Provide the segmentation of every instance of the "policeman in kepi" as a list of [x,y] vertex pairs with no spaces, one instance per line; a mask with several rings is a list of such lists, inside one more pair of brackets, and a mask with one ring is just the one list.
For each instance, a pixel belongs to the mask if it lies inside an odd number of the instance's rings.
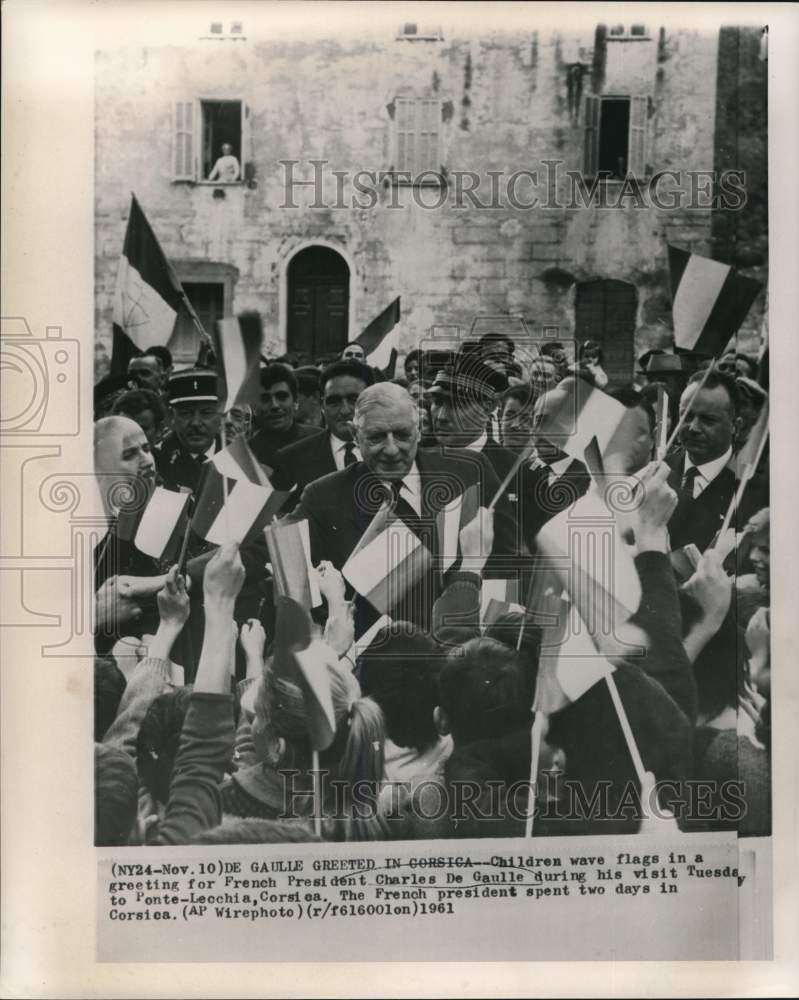
[[175,373],[169,378],[168,391],[173,414],[172,430],[166,435],[155,455],[156,467],[164,486],[174,490],[185,487],[196,493],[206,463],[221,447],[220,431],[222,415],[218,410],[217,374],[208,369],[192,369]]

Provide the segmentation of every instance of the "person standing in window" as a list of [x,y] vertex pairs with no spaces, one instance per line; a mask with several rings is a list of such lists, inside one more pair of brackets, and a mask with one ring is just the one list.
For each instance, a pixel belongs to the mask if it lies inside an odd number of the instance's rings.
[[238,159],[233,155],[232,146],[225,142],[221,147],[221,151],[222,155],[216,161],[207,179],[211,181],[218,180],[222,182],[230,183],[238,181],[240,176],[240,165]]

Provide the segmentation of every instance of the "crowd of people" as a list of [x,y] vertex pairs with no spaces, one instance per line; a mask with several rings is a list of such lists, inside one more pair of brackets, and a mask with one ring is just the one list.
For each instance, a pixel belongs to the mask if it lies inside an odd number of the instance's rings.
[[[649,351],[626,386],[609,378],[600,346],[588,341],[571,355],[562,342],[544,342],[533,359],[519,358],[512,338],[495,332],[451,351],[415,350],[405,355],[401,375],[372,368],[357,342],[321,360],[290,356],[260,362],[260,404],[221,411],[216,363],[207,348],[193,367],[174,370],[169,350],[155,346],[130,361],[126,375],[102,378],[95,388],[95,467],[99,482],[130,481],[200,494],[213,456],[242,437],[269,484],[287,494],[279,520],[308,523],[311,570],[322,599],[310,623],[314,643],[321,643],[335,726],[332,741],[314,753],[314,704],[308,688],[285,667],[286,631],[265,539],[216,546],[190,533],[181,563],[159,563],[122,535],[108,489],[109,532],[96,551],[95,768],[95,837],[103,845],[520,836],[532,826],[533,836],[633,833],[659,823],[665,833],[734,830],[751,836],[770,833],[770,671],[768,449],[721,532],[742,475],[737,459],[769,397],[751,358],[732,352],[715,361]],[[610,656],[614,684],[594,683],[576,696],[543,665],[553,657],[543,607],[554,595],[537,586],[541,530],[599,487],[589,463],[537,430],[548,398],[580,380],[626,408],[636,432],[626,440],[617,475],[637,478],[638,500],[616,518],[640,582],[640,603],[624,626],[641,641]],[[397,597],[387,618],[341,572],[382,509],[403,521],[431,555],[428,566]],[[475,515],[459,526],[457,558],[444,560],[437,518],[445,504],[472,486],[477,498]],[[666,433],[681,424],[669,453],[659,454],[658,392],[666,394]],[[509,579],[517,590],[489,621],[486,597]],[[618,693],[644,774],[624,732],[614,693]],[[530,737],[536,715],[540,746]]]

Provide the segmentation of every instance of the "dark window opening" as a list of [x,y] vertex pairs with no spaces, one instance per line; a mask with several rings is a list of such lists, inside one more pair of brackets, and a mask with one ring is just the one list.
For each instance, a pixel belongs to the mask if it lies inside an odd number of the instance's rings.
[[[225,285],[221,282],[184,282],[182,284],[188,298],[193,307],[204,330],[210,334],[216,321],[224,317],[225,293]],[[200,336],[196,326],[185,310],[180,309],[169,347],[176,363],[192,363],[196,360],[200,345]]]
[[222,146],[226,144],[231,146],[231,153],[241,164],[242,130],[242,106],[240,101],[214,101],[204,100],[200,102],[202,121],[202,179],[208,178],[218,158],[222,156]]
[[629,99],[604,99],[601,103],[599,135],[599,154],[598,171],[600,176],[616,179],[622,179],[627,175],[629,146],[630,104]]

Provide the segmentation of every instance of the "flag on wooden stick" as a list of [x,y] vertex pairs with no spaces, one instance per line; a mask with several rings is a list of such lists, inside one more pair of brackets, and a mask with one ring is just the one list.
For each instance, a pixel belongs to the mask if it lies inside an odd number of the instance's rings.
[[386,372],[392,378],[398,355],[398,333],[396,327],[400,319],[400,297],[398,296],[374,319],[369,324],[355,340],[364,348],[367,362],[372,366]]
[[430,551],[402,520],[393,518],[383,530],[366,545],[352,554],[342,570],[343,576],[358,593],[369,601],[380,614],[388,614],[414,585],[418,582],[431,566],[432,558]]
[[131,202],[126,231],[117,274],[113,312],[113,340],[111,374],[125,374],[130,359],[152,346],[165,346],[172,336],[179,310],[183,307],[185,296],[182,286],[164,253],[135,195],[131,195]]
[[273,575],[276,601],[279,597],[289,597],[308,611],[322,604],[322,598],[312,564],[308,520],[296,521],[283,520],[265,526],[265,534]]
[[719,357],[740,327],[762,286],[760,282],[744,276],[731,266],[691,252],[669,245],[668,250],[672,297],[672,308],[675,348]]
[[567,377],[560,382],[557,387],[544,394],[536,403],[536,436],[545,439],[579,461],[585,461],[587,450],[597,448],[599,456],[624,449],[623,439],[628,427],[632,424],[626,406],[581,377]]
[[213,341],[216,358],[218,377],[219,404],[221,412],[226,412],[235,406],[258,405],[260,398],[259,366],[262,341],[261,315],[254,311],[241,313],[237,318],[233,317],[217,321],[213,331]]
[[180,492],[168,490],[162,487],[156,487],[142,516],[135,536],[134,545],[141,552],[157,560],[165,559],[175,563],[186,530],[188,519],[187,507],[192,494],[188,491]]
[[557,576],[563,589],[567,591],[596,645],[607,655],[617,654],[621,643],[619,631],[638,609],[642,594],[641,584],[631,548],[625,543],[617,517],[597,492],[591,490],[570,509],[551,519],[539,532],[537,540],[541,553],[551,559],[552,572]]
[[235,438],[225,447],[216,452],[211,458],[211,462],[220,473],[230,479],[238,480],[242,479],[266,487],[270,487],[269,480],[264,469],[258,461],[251,449],[245,437],[241,436]]
[[253,538],[281,508],[289,494],[285,491],[277,491],[268,486],[257,485],[244,478],[227,480],[222,476],[213,463],[209,463],[192,520],[193,531],[210,542],[221,545],[233,541],[240,544]]

